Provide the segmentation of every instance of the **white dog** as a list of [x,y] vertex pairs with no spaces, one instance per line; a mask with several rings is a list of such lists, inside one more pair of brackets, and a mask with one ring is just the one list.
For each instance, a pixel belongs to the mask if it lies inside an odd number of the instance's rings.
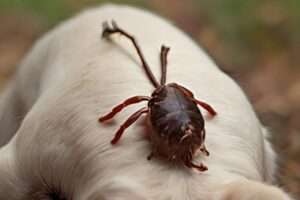
[[[115,200],[119,199],[172,200],[286,200],[292,199],[281,189],[272,185],[275,169],[275,155],[267,139],[266,131],[258,120],[251,106],[242,91],[233,80],[219,70],[209,57],[187,36],[168,22],[146,11],[128,7],[110,5],[86,11],[61,25],[44,36],[34,47],[22,62],[14,79],[10,83],[2,95],[0,109],[0,185],[0,200],[29,200],[33,199],[66,200]],[[114,123],[99,124],[98,118],[109,111],[114,106],[129,97],[137,95],[150,95],[154,89],[144,72],[137,54],[129,40],[117,34],[112,36],[112,42],[101,38],[102,22],[115,20],[121,28],[135,35],[155,76],[160,77],[159,51],[162,44],[170,46],[167,81],[181,84],[192,90],[196,97],[211,104],[219,114],[213,118],[206,118],[206,146],[210,153],[209,157],[197,155],[194,162],[203,162],[209,168],[204,173],[181,166],[176,166],[155,158],[149,161],[146,158],[152,150],[145,136],[145,132],[152,133],[143,122],[143,117],[128,129],[118,144],[113,146],[109,143],[120,124],[141,105],[130,106],[115,117]],[[203,115],[208,116],[207,112],[201,108]]]

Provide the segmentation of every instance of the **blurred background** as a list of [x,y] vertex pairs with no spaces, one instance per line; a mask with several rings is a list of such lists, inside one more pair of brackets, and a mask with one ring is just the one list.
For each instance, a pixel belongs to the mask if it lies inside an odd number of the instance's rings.
[[153,11],[171,20],[178,26],[194,38],[214,59],[221,68],[235,79],[245,91],[256,110],[259,117],[265,125],[269,127],[273,134],[272,140],[277,151],[280,155],[279,166],[280,175],[278,175],[279,183],[288,191],[293,193],[296,197],[300,195],[300,54],[300,0],[294,0],[223,0],[162,0],[115,0],[111,1],[91,0],[53,0],[49,1],[33,0],[0,0],[0,90],[12,75],[21,59],[36,39],[60,22],[85,8],[107,2],[127,4],[142,7]]

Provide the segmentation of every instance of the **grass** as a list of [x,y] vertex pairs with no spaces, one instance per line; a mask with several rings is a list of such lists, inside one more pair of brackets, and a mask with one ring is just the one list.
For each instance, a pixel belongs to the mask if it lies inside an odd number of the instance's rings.
[[33,15],[37,17],[42,19],[46,24],[54,24],[61,20],[65,18],[69,15],[70,11],[65,2],[66,1],[56,0],[47,1],[31,0],[1,0],[0,3],[0,8],[2,12],[4,11],[8,12],[13,11],[22,12],[29,12]]
[[212,0],[193,0],[198,7],[199,12],[205,15],[211,25],[215,27],[226,46],[233,46],[233,52],[232,56],[238,55],[236,60],[238,62],[232,64],[236,65],[244,63],[254,64],[253,61],[258,60],[258,57],[266,52],[272,52],[272,54],[276,55],[295,47],[300,41],[300,0],[287,0],[283,1],[277,0],[228,0],[224,1]]
[[24,12],[28,12],[36,17],[40,18],[42,22],[43,22],[47,25],[51,26],[66,18],[70,16],[80,9],[86,7],[103,3],[124,3],[132,5],[143,6],[143,8],[146,4],[146,1],[142,0],[110,0],[112,1],[104,0],[88,0],[84,1],[68,0],[53,0],[49,1],[33,0],[0,0],[0,12],[6,11],[7,12],[15,11],[23,13]]

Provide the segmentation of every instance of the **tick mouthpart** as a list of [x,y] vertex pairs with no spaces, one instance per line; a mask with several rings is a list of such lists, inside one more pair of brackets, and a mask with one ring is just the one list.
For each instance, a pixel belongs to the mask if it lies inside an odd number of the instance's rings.
[[185,135],[181,137],[180,142],[180,143],[184,143],[182,142],[193,135],[191,134],[193,134],[191,130],[187,130],[189,131],[185,131]]
[[193,126],[190,124],[189,124],[183,128],[183,132],[186,133],[181,137],[180,142],[181,143],[185,140],[193,135],[193,131],[195,130]]

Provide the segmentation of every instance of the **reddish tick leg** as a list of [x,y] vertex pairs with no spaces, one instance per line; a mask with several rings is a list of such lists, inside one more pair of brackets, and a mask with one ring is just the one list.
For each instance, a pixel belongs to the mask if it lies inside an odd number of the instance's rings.
[[205,146],[204,146],[200,148],[200,151],[206,154],[206,156],[209,156],[210,154],[206,148]]
[[192,92],[186,88],[175,83],[171,84],[180,90],[187,96],[191,98],[192,98],[193,101],[197,104],[201,106],[205,109],[213,116],[215,116],[217,113],[211,106],[204,102],[198,100],[194,98],[194,96]]
[[162,74],[161,79],[161,85],[165,85],[166,81],[167,67],[167,56],[170,49],[170,48],[163,45],[161,47],[160,59],[161,63]]
[[129,98],[122,103],[113,108],[113,110],[109,113],[104,116],[103,116],[99,118],[99,122],[103,122],[112,118],[119,112],[124,108],[127,106],[131,105],[132,104],[138,103],[142,101],[148,101],[152,98],[145,96],[136,96]]
[[122,35],[130,40],[134,46],[138,54],[146,73],[151,81],[155,88],[158,88],[160,85],[154,76],[151,70],[150,69],[148,64],[145,59],[141,49],[137,42],[135,38],[124,30],[119,27],[115,21],[112,21],[111,24],[113,26],[109,26],[108,22],[104,22],[103,25],[103,29],[102,36],[106,38],[108,38],[111,34],[118,33]]
[[204,143],[206,135],[206,131],[204,127],[202,134],[202,139],[203,143],[201,145],[199,149],[200,151],[206,154],[206,156],[209,156],[210,154],[206,148],[205,144]]
[[112,145],[116,144],[120,139],[126,128],[127,128],[135,122],[143,113],[147,113],[148,111],[149,110],[145,107],[132,114],[125,122],[124,122],[116,133],[112,141],[111,142]]
[[210,105],[206,103],[193,98],[193,101],[204,108],[205,109],[213,116],[215,116],[217,113]]
[[190,168],[194,168],[202,172],[208,170],[208,168],[201,163],[200,165],[197,165],[191,162],[190,163],[186,163],[186,166]]
[[175,87],[185,94],[187,96],[193,98],[194,96],[192,92],[186,88],[182,86],[175,83],[173,83],[169,84]]

